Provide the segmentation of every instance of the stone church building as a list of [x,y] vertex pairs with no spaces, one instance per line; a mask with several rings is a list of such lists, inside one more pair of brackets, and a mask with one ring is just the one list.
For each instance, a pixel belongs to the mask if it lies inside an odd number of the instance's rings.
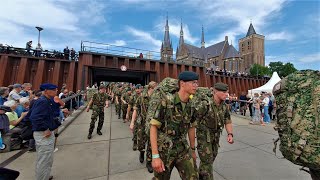
[[[257,34],[252,24],[250,24],[246,37],[239,39],[239,51],[231,44],[229,44],[228,37],[226,35],[224,40],[213,45],[206,47],[205,42],[203,27],[202,28],[201,43],[201,47],[197,47],[184,42],[184,37],[182,23],[181,24],[180,37],[178,46],[176,52],[176,62],[180,63],[193,65],[204,66],[208,68],[213,68],[213,70],[224,70],[234,72],[248,72],[252,64],[256,64],[265,65],[264,42],[264,36]],[[161,48],[161,61],[173,61],[173,53],[172,42],[170,39],[169,32],[168,17],[166,20],[164,40],[163,40]]]

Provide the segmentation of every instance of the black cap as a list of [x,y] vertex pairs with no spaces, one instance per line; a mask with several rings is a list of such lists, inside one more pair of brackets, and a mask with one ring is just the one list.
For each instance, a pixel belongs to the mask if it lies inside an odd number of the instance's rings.
[[196,72],[188,71],[183,71],[185,72],[181,72],[178,77],[179,80],[188,81],[198,80],[199,78],[198,74],[194,73]]

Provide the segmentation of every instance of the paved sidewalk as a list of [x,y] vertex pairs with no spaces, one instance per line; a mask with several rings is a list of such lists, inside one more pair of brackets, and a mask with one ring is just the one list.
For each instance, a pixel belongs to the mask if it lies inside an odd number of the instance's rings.
[[[87,140],[87,135],[89,126],[91,113],[84,112],[68,126],[66,130],[59,136],[58,143],[59,151],[55,153],[52,174],[55,180],[83,180],[87,179],[98,180],[145,180],[150,179],[154,176],[146,171],[145,163],[141,164],[138,160],[139,152],[132,151],[132,142],[131,138],[132,134],[129,130],[128,123],[124,123],[115,116],[114,105],[105,111],[105,121],[101,136],[97,135],[95,130],[91,140]],[[273,139],[277,138],[277,134],[273,129],[273,125],[261,126],[248,125],[249,120],[236,115],[232,116],[234,124],[234,134],[235,142],[232,146],[226,142],[226,135],[224,131],[220,143],[221,147],[218,156],[215,161],[214,165],[215,175],[214,173],[215,180],[311,180],[310,176],[305,172],[299,170],[299,167],[282,158],[281,154],[278,150],[277,158],[272,151],[273,147]],[[20,171],[19,180],[34,180],[34,169],[36,153],[25,153],[6,167]],[[0,154],[0,162],[2,162],[18,152],[18,151],[8,153]],[[176,180],[180,179],[176,170],[173,170],[171,179]]]

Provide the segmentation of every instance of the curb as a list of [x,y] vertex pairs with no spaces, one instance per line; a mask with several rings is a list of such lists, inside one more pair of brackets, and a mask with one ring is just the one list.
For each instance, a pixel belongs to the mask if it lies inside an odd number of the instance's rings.
[[62,124],[58,129],[58,134],[61,134],[75,119],[85,110],[86,106],[81,106],[68,117],[65,120]]

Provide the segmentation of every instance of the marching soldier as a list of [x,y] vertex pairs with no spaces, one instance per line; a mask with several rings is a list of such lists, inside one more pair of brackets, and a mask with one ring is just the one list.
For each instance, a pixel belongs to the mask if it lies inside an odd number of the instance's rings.
[[[145,149],[147,150],[146,155],[146,159],[147,161],[146,166],[149,172],[152,173],[153,169],[151,164],[152,160],[151,153],[151,149],[150,142],[147,137],[148,137],[145,130],[146,124],[146,119],[148,106],[151,94],[157,85],[157,83],[153,81],[151,81],[148,85],[147,91],[142,92],[141,96],[138,97],[135,102],[133,106],[134,112],[133,110],[132,120],[130,125],[130,129],[131,131],[135,131],[137,135],[138,149],[140,153],[139,159],[141,163],[144,161],[144,155]],[[147,148],[145,148],[146,146],[147,144]]]
[[[173,167],[176,167],[180,175],[181,179],[187,180],[198,179],[198,175],[195,163],[196,159],[195,148],[195,127],[196,123],[192,116],[190,100],[190,95],[195,94],[198,84],[198,76],[195,72],[186,71],[179,74],[179,79],[178,83],[179,89],[177,92],[167,92],[166,94],[157,91],[154,91],[150,100],[147,119],[150,125],[150,139],[152,151],[152,166],[154,170],[154,179],[162,180],[166,180],[170,179],[171,174]],[[186,138],[188,132],[189,142],[190,140],[190,147]],[[161,83],[157,86],[160,87]]]
[[131,95],[132,89],[129,87],[127,87],[122,94],[121,98],[121,102],[122,106],[121,104],[122,113],[123,113],[122,115],[123,123],[126,123],[127,120],[126,117],[128,109],[128,103]]
[[104,107],[108,108],[109,106],[108,98],[109,100],[110,98],[106,93],[106,88],[104,85],[100,85],[99,90],[99,92],[94,94],[89,103],[86,110],[88,113],[91,106],[92,108],[92,113],[90,126],[89,130],[88,139],[91,139],[92,137],[92,133],[94,129],[97,118],[99,117],[98,125],[97,129],[97,133],[98,135],[102,135],[101,131],[104,121]]
[[[197,146],[198,154],[200,159],[199,176],[199,180],[213,180],[213,163],[218,153],[220,135],[222,132],[224,125],[227,132],[227,139],[228,143],[233,144],[232,122],[230,117],[230,113],[224,101],[226,99],[228,92],[228,85],[221,83],[216,83],[214,86],[214,95],[212,96],[210,91],[208,88],[199,89],[194,99],[193,97],[193,102],[195,110],[194,116],[197,122]],[[208,94],[211,95],[209,98]]]

